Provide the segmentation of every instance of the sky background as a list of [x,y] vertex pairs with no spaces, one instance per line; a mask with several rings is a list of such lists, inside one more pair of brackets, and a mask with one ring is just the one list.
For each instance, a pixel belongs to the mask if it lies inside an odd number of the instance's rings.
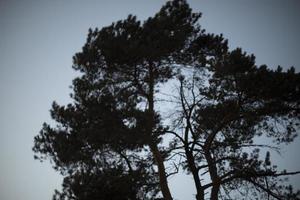
[[[70,102],[69,96],[71,81],[76,75],[72,69],[72,56],[81,49],[85,42],[88,28],[102,27],[108,25],[117,20],[126,18],[128,14],[133,14],[142,20],[154,15],[166,1],[160,0],[108,0],[92,0],[82,1],[76,0],[30,1],[0,0],[0,163],[0,200],[51,200],[54,188],[60,188],[62,177],[52,169],[49,162],[40,163],[34,160],[32,149],[34,136],[38,134],[43,122],[51,122],[49,111],[52,101],[56,100],[59,104],[66,104]],[[258,65],[266,64],[272,68],[276,68],[278,64],[285,67],[296,66],[296,71],[300,72],[300,39],[299,35],[300,27],[300,1],[294,0],[285,1],[273,0],[256,1],[236,0],[219,1],[213,0],[188,0],[193,10],[202,12],[203,16],[200,21],[201,26],[209,32],[216,33],[223,33],[224,37],[229,39],[230,48],[242,47],[245,51],[256,55]],[[278,165],[289,170],[300,170],[299,151],[300,140],[298,137],[293,145],[283,148],[283,156],[276,156],[275,159]],[[190,177],[179,176],[170,180],[174,199],[182,200],[193,199],[193,184]],[[291,180],[294,185],[300,188],[300,179],[299,175]]]

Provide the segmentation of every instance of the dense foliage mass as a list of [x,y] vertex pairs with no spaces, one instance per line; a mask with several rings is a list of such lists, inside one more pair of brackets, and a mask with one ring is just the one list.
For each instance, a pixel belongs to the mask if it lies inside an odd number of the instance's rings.
[[[119,21],[101,29],[89,30],[87,40],[81,51],[73,57],[73,68],[82,74],[73,81],[72,103],[62,107],[54,102],[51,111],[51,116],[58,124],[54,127],[45,123],[39,135],[35,137],[34,151],[38,159],[49,159],[54,163],[54,168],[64,175],[63,190],[55,192],[53,199],[71,199],[82,200],[101,199],[105,200],[146,199],[173,199],[168,183],[168,177],[181,171],[192,174],[196,193],[194,198],[201,200],[254,198],[265,199],[299,199],[300,192],[293,192],[293,187],[284,185],[281,176],[297,174],[298,172],[279,171],[271,162],[270,155],[278,150],[278,145],[292,142],[299,130],[300,108],[300,75],[292,68],[284,72],[281,67],[273,71],[266,66],[256,66],[254,55],[248,55],[240,49],[229,50],[226,39],[221,35],[208,34],[197,22],[201,15],[193,12],[185,0],[175,0],[166,3],[156,15],[143,22],[138,21],[135,16],[129,15],[127,19]],[[265,143],[268,138],[272,139],[272,143]],[[168,110],[166,104],[173,109]],[[169,112],[168,118],[164,113]]]

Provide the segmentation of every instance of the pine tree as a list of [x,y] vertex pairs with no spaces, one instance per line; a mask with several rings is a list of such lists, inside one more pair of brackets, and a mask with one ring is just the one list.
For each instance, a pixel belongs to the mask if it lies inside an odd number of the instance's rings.
[[[297,193],[292,193],[292,187],[281,188],[277,177],[294,174],[299,172],[280,172],[271,164],[269,151],[263,161],[260,157],[259,149],[276,149],[275,144],[292,142],[299,127],[299,93],[300,75],[292,69],[286,72],[279,68],[273,71],[264,66],[256,67],[254,55],[249,56],[240,49],[230,51],[223,36],[206,33],[198,24],[200,13],[193,13],[185,0],[175,0],[166,3],[156,15],[143,22],[138,21],[135,16],[129,15],[127,19],[119,21],[101,29],[89,30],[86,42],[81,51],[73,57],[73,68],[82,74],[73,80],[73,102],[63,107],[54,102],[51,111],[51,116],[58,123],[55,128],[45,123],[39,135],[35,137],[34,151],[37,159],[52,159],[55,169],[65,176],[62,191],[56,191],[54,199],[76,199],[80,200],[91,199],[156,199],[161,191],[164,200],[173,200],[167,178],[182,169],[192,174],[197,192],[196,199],[203,200],[208,194],[212,200],[225,196],[234,194],[240,188],[264,191],[260,193],[276,199],[291,198],[298,198]],[[172,101],[176,116],[167,119],[162,116],[157,97],[160,93],[159,87],[174,83],[178,88],[178,93],[171,95],[172,99],[165,98],[164,101]],[[273,145],[264,145],[255,143],[260,136],[270,137],[277,141]],[[166,165],[170,164],[170,159],[174,159],[175,172],[168,171]],[[212,182],[205,182],[200,172],[208,175]],[[169,146],[164,143],[163,138],[169,138]],[[279,129],[275,128],[274,124],[280,124]]]

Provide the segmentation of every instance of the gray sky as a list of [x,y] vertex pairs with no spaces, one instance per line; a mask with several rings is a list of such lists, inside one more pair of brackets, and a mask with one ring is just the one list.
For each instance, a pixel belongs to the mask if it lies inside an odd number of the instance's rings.
[[[0,199],[7,200],[32,200],[51,199],[54,188],[59,188],[62,180],[58,173],[53,170],[48,162],[40,163],[34,160],[31,149],[33,145],[33,137],[38,134],[44,121],[50,122],[49,110],[54,99],[60,104],[70,103],[69,97],[71,81],[75,75],[71,67],[73,54],[80,50],[86,39],[88,27],[101,27],[110,24],[114,21],[125,18],[131,13],[137,15],[141,20],[151,16],[164,4],[164,0],[134,0],[120,1],[112,0],[106,1],[97,0],[81,1],[77,0],[53,1],[28,1],[0,0],[0,142]],[[294,0],[285,1],[273,0],[256,1],[236,0],[219,1],[211,0],[189,0],[192,8],[203,13],[200,23],[208,32],[221,33],[229,40],[230,48],[241,47],[246,51],[256,55],[258,64],[266,64],[271,67],[279,65],[286,67],[294,66],[300,72],[300,40],[299,36],[300,26],[300,1]],[[300,163],[297,154],[299,149],[300,139],[298,138],[294,144],[284,149],[282,157],[275,157],[279,165],[290,170],[300,170]],[[192,199],[193,185],[189,177],[181,176],[170,180],[174,198],[181,200]],[[291,180],[300,188],[300,176]]]

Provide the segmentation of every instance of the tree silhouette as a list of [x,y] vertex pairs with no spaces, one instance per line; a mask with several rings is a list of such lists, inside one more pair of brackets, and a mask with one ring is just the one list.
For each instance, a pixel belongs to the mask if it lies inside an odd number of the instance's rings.
[[[173,200],[169,187],[167,178],[181,170],[192,174],[197,192],[196,199],[201,200],[208,196],[212,199],[225,198],[233,199],[237,195],[251,192],[252,197],[259,194],[261,198],[290,199],[299,198],[299,192],[295,194],[290,186],[281,185],[280,177],[299,173],[297,172],[278,171],[276,167],[271,165],[270,151],[279,151],[276,145],[292,142],[299,127],[300,74],[292,68],[286,72],[279,68],[273,71],[264,66],[256,67],[254,56],[245,54],[241,49],[230,51],[223,36],[206,33],[198,24],[200,13],[193,13],[185,0],[175,0],[166,3],[156,15],[143,22],[138,21],[135,16],[129,15],[127,19],[119,21],[101,29],[89,30],[87,40],[81,51],[73,57],[73,68],[82,74],[74,79],[72,87],[74,91],[71,95],[74,101],[66,106],[61,106],[54,102],[51,111],[51,116],[57,123],[56,128],[44,123],[41,133],[36,136],[33,150],[37,159],[49,159],[53,161],[54,168],[64,174],[63,190],[55,192],[54,199],[157,199],[160,191],[165,200]],[[162,101],[171,104],[173,108],[168,118],[162,115]],[[163,94],[159,88],[173,85],[178,93]],[[260,137],[275,139],[272,145],[258,143]],[[261,159],[259,149],[267,149],[265,158]],[[170,170],[171,165],[175,171]]]

